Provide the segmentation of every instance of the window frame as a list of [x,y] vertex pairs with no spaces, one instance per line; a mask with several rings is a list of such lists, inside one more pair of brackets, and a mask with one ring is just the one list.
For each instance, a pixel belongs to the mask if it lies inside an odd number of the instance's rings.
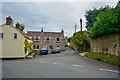
[[4,33],[0,33],[0,39],[4,39]]
[[18,34],[16,33],[14,33],[14,40],[17,40],[18,38]]
[[[39,41],[40,37],[41,36],[36,36],[38,35],[34,36],[34,41]],[[36,37],[37,37],[37,38],[36,39]]]

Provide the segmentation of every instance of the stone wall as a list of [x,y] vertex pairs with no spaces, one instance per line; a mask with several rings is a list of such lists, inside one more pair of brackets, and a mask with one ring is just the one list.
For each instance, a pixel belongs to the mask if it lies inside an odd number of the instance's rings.
[[120,34],[112,34],[108,35],[94,39],[90,39],[90,52],[96,52],[101,53],[114,55],[118,56],[119,53],[120,55]]
[[74,49],[74,50],[78,50],[78,48],[74,45],[72,41],[70,41],[70,47]]

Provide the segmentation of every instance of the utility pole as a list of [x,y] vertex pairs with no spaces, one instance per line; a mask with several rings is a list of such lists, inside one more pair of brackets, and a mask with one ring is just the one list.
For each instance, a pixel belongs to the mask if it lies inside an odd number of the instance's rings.
[[82,19],[80,19],[80,24],[81,30],[82,32]]
[[76,29],[77,25],[75,25],[75,32],[76,34]]

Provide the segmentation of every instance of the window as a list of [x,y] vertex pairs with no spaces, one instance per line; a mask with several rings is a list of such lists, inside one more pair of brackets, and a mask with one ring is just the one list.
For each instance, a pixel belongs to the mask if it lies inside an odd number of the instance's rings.
[[0,33],[0,39],[3,39],[4,37],[4,33]]
[[56,41],[59,42],[60,42],[61,37],[60,39],[60,37],[56,37]]
[[48,43],[50,41],[51,37],[45,37],[45,39]]
[[14,39],[17,39],[17,33],[14,33]]
[[34,36],[34,41],[39,41],[40,37],[41,36]]
[[52,44],[50,47],[49,45],[49,49],[53,49]]
[[33,45],[33,49],[35,49],[35,45]]
[[39,45],[37,45],[37,49],[39,49]]

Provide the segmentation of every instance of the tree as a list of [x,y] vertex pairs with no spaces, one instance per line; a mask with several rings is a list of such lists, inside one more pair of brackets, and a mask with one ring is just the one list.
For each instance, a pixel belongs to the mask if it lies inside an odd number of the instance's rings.
[[22,24],[20,24],[19,30],[22,31],[23,31],[25,26]]
[[87,22],[86,21],[86,26],[87,30],[90,30],[91,27],[93,27],[94,23],[97,19],[96,19],[100,12],[101,11],[103,11],[111,7],[107,6],[109,5],[105,6],[104,8],[102,7],[98,9],[97,8],[93,8],[93,10],[91,10],[91,9],[87,11],[85,15]]
[[114,8],[109,8],[104,11],[100,11],[100,13],[97,18],[97,21],[93,24],[95,25],[91,28],[90,37],[92,38],[96,38],[101,36],[106,35],[113,33],[120,33],[120,8],[118,7]]

